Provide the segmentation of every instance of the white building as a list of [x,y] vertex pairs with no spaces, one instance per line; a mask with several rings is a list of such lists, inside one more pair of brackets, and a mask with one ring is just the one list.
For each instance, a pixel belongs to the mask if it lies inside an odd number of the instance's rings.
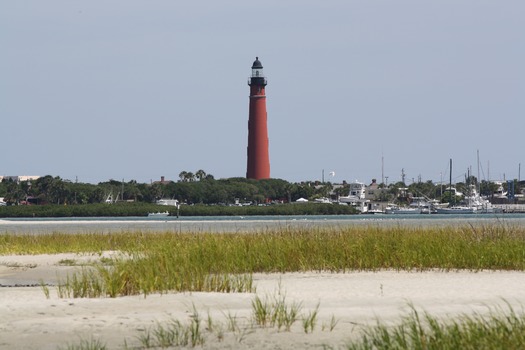
[[40,178],[40,176],[34,176],[22,175],[20,176],[0,176],[0,181],[3,181],[4,179],[13,181],[19,183],[21,182],[32,181],[36,180]]

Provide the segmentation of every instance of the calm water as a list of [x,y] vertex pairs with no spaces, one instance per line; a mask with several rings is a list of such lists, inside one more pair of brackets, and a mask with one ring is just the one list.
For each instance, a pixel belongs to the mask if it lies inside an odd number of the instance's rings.
[[56,232],[78,233],[87,232],[107,233],[111,232],[132,231],[213,232],[259,232],[276,228],[315,227],[377,226],[407,226],[430,227],[458,225],[480,225],[497,224],[519,226],[525,226],[525,214],[477,214],[455,215],[383,215],[290,216],[205,217],[120,217],[76,218],[46,218],[0,219],[0,234],[9,233],[27,233],[40,234]]

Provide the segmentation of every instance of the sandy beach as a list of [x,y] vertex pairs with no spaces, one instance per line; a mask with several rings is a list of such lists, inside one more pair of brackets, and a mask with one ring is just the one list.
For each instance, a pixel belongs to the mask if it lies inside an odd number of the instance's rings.
[[[55,287],[49,286],[49,299],[39,285],[41,280],[50,285],[54,285],[58,278],[74,271],[77,267],[59,265],[60,260],[73,259],[78,262],[99,259],[98,255],[57,254],[29,256],[0,256],[0,349],[56,349],[79,344],[81,340],[98,339],[110,349],[140,348],[140,337],[155,329],[156,325],[176,320],[188,325],[195,308],[202,320],[202,333],[204,337],[203,349],[258,349],[341,348],[351,339],[358,337],[366,325],[373,325],[378,319],[395,324],[411,310],[409,305],[439,317],[453,317],[463,314],[486,313],[498,306],[507,311],[506,302],[521,313],[525,300],[525,272],[465,272],[405,272],[385,271],[375,272],[260,274],[255,275],[256,293],[225,294],[221,293],[177,293],[111,298],[83,299],[59,299]],[[305,316],[319,305],[318,321],[314,331],[306,334],[301,321],[296,322],[289,332],[275,327],[262,328],[253,325],[252,302],[256,295],[262,299],[275,297],[279,292],[285,295],[287,304],[301,303],[301,315]],[[235,319],[236,331],[229,330],[230,321]],[[208,329],[208,319],[212,319],[212,329]]]

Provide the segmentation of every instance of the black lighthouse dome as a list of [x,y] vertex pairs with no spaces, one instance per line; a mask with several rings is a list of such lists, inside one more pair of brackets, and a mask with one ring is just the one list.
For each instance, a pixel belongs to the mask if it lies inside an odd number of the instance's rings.
[[258,69],[263,68],[262,64],[259,60],[257,56],[256,59],[253,63],[252,67],[250,68],[254,69]]

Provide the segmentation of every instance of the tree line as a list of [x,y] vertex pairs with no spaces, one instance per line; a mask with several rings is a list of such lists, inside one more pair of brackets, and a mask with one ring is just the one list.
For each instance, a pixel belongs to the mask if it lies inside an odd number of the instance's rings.
[[[132,180],[127,182],[114,180],[94,184],[74,182],[56,176],[46,175],[36,180],[17,182],[7,178],[0,182],[0,195],[8,205],[29,204],[88,204],[110,202],[136,202],[153,203],[162,198],[177,199],[180,203],[193,204],[226,204],[242,203],[261,204],[272,202],[293,202],[300,198],[313,199],[324,197],[348,196],[349,184],[335,185],[329,182],[308,181],[299,183],[293,183],[280,179],[257,180],[241,178],[216,179],[201,169],[194,173],[184,171],[179,174],[179,181],[159,181],[148,184]],[[380,201],[408,201],[410,196],[422,196],[432,199],[439,199],[443,202],[452,200],[446,189],[447,185],[435,184],[431,181],[423,182],[419,181],[408,185],[402,182],[393,183],[389,185],[379,184],[378,187],[383,189],[372,199]],[[475,184],[480,190],[481,194],[489,196],[497,190],[498,184],[486,181],[477,182],[476,177],[471,177],[462,182],[454,184],[457,190],[466,193],[470,184]],[[521,183],[515,182],[516,193],[519,193]],[[503,184],[505,191],[508,184]]]
[[309,198],[328,196],[331,189],[331,184],[319,185],[313,182],[292,183],[279,179],[257,180],[242,178],[215,179],[211,174],[207,174],[203,171],[198,171],[194,173],[188,172],[181,172],[179,181],[160,181],[149,183],[139,183],[133,180],[127,182],[114,180],[93,184],[69,181],[56,176],[46,175],[35,180],[18,182],[10,179],[4,179],[0,184],[0,195],[8,205],[31,204],[37,205],[44,204],[88,204],[108,202],[139,202],[152,203],[162,198],[177,199],[180,203],[195,204],[224,204],[245,203],[260,204],[274,201],[285,202],[290,202],[302,197]]

